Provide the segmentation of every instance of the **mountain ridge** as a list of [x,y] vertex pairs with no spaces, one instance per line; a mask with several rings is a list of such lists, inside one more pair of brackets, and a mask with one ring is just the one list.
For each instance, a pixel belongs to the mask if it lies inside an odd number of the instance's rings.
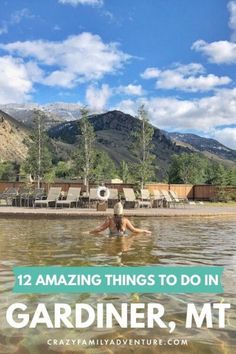
[[196,152],[200,152],[204,154],[209,157],[212,155],[216,156],[220,159],[229,161],[236,162],[236,151],[232,149],[227,147],[223,144],[216,140],[211,138],[202,137],[198,135],[190,133],[168,132],[163,132],[168,137],[174,142],[178,145],[178,144],[182,145],[181,143],[188,144],[185,146],[192,147]]
[[[209,158],[225,164],[232,167],[236,167],[236,151],[226,147],[213,139],[203,138],[194,134],[172,133],[165,132],[154,126],[153,127],[154,131],[153,142],[154,145],[153,152],[157,159],[158,170],[157,174],[158,178],[165,179],[169,168],[171,157],[175,154],[195,152],[200,153]],[[117,165],[123,160],[129,162],[133,162],[137,161],[131,150],[130,145],[132,137],[132,131],[137,130],[141,127],[141,123],[139,119],[130,115],[117,110],[113,110],[100,114],[94,114],[89,116],[89,120],[93,126],[96,134],[96,140],[95,147],[99,150],[105,150]],[[28,148],[24,143],[25,139],[29,137],[30,132],[30,128],[4,112],[0,111],[0,137],[1,141],[0,154],[0,161],[4,161],[8,160],[15,161],[21,161],[25,159]],[[56,158],[65,160],[70,159],[80,140],[80,136],[79,119],[75,120],[54,124],[48,128],[49,135],[52,139],[57,156]]]
[[0,162],[9,161],[20,161],[24,160],[27,154],[28,148],[24,142],[29,136],[29,130],[23,124],[19,122],[9,115],[4,112],[0,110]]
[[[81,104],[77,103],[54,102],[42,105],[37,104],[33,103],[17,104],[0,104],[0,110],[5,112],[19,121],[21,121],[28,126],[32,126],[31,124],[33,116],[34,109],[39,109],[43,111],[47,117],[47,124],[48,128],[52,125],[54,126],[64,122],[68,122],[73,120],[77,120],[80,118],[80,114]],[[177,143],[186,143],[191,145],[200,151],[203,151],[200,146],[195,146],[195,137],[202,140],[207,139],[213,143],[215,141],[220,145],[231,151],[235,151],[234,149],[224,146],[224,144],[220,143],[216,140],[211,138],[202,137],[196,134],[189,133],[169,132],[163,130],[162,132],[173,141]],[[182,136],[184,138],[177,139],[174,135]],[[217,153],[217,149],[210,152]],[[106,112],[101,114],[106,114]],[[210,145],[210,149],[212,148]]]
[[[132,135],[132,131],[139,129],[141,126],[141,121],[130,115],[117,110],[113,110],[102,114],[92,115],[88,118],[92,125],[96,134],[96,148],[99,150],[105,150],[114,161],[118,164],[122,160],[129,162],[133,162],[137,160],[132,153],[130,146]],[[174,154],[178,154],[182,152],[189,152],[190,150],[186,148],[178,146],[162,133],[160,129],[154,127],[153,144],[153,148],[152,153],[157,157],[157,163],[159,168],[157,172],[158,177],[163,179],[167,177],[167,173],[171,157]],[[78,145],[80,138],[80,133],[79,120],[66,122],[50,128],[48,132],[51,138],[69,144]]]

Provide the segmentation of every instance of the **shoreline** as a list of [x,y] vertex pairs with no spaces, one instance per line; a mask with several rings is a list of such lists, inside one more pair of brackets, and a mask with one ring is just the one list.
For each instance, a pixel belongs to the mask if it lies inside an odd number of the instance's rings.
[[[186,206],[187,207],[165,208],[154,208],[124,209],[124,215],[128,217],[157,217],[155,218],[170,217],[234,217],[236,220],[236,205],[222,206],[196,205]],[[57,219],[60,218],[94,218],[104,217],[113,215],[113,209],[107,209],[107,211],[98,211],[95,209],[87,209],[65,208],[61,209],[49,208],[30,208],[22,207],[0,206],[0,219],[5,218],[43,218]]]

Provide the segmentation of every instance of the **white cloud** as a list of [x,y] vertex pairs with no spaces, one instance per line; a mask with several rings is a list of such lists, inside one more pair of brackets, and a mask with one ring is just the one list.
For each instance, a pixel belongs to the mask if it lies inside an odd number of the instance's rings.
[[141,85],[136,85],[130,84],[126,86],[121,86],[117,88],[118,93],[122,93],[126,95],[136,96],[140,96],[144,94],[144,93],[143,89]]
[[236,149],[236,127],[228,127],[221,129],[216,129],[213,133],[212,131],[212,136],[217,140],[226,146],[230,146],[231,148]]
[[57,87],[56,86],[64,88],[70,88],[74,87],[76,78],[76,74],[71,72],[65,71],[55,70],[57,71],[54,71],[44,79],[44,82],[42,82],[46,85],[51,86]]
[[[142,104],[144,104],[149,114],[152,123],[159,128],[171,131],[202,131],[202,134],[207,134],[214,137],[215,132],[218,126],[227,126],[235,124],[236,108],[236,88],[232,89],[226,89],[217,91],[214,95],[198,99],[188,100],[182,100],[172,97],[168,97],[164,98],[160,97],[144,98],[142,97],[135,100],[123,100],[114,108],[119,109],[127,113],[134,115],[137,113],[137,108]],[[234,147],[234,142],[229,140],[226,145],[229,146]],[[219,136],[218,136],[220,141],[225,142]],[[229,131],[225,130],[225,134]]]
[[197,40],[199,41],[194,42],[191,48],[192,49],[202,53],[207,56],[210,62],[218,64],[232,64],[236,63],[236,43],[234,43],[224,40],[226,41],[218,41],[210,43],[205,42],[207,41],[201,40]]
[[236,41],[236,1],[234,0],[228,3],[227,7],[229,11],[229,26],[232,31],[231,36],[231,41],[225,40],[217,41],[209,43],[201,39],[194,42],[191,48],[196,51],[202,53],[207,57],[210,62],[218,64],[232,64],[236,63],[236,43],[233,42]]
[[234,30],[236,30],[236,1],[230,1],[228,4],[228,9],[230,13],[229,23],[229,27]]
[[191,63],[187,65],[181,65],[179,64],[173,69],[164,70],[162,71],[157,68],[147,68],[141,75],[144,79],[155,78],[157,79],[156,84],[156,88],[167,89],[176,89],[186,91],[195,92],[202,91],[202,92],[211,90],[219,86],[228,84],[232,81],[229,77],[225,76],[221,77],[211,74],[208,75],[204,74],[205,70],[201,64],[195,63]]
[[234,41],[236,40],[236,1],[230,1],[228,4],[228,8],[230,15],[229,22],[229,26],[232,30],[231,40]]
[[147,68],[141,75],[142,78],[144,79],[148,79],[157,78],[159,76],[160,72],[160,70],[154,67],[149,67],[151,68]]
[[12,25],[19,24],[23,19],[27,18],[31,18],[31,19],[35,17],[35,16],[31,14],[30,10],[26,8],[23,8],[23,9],[16,11],[11,15],[9,23]]
[[[33,84],[35,82],[40,83],[44,83],[44,73],[42,69],[37,65],[38,64],[32,61],[30,61],[24,64],[24,66],[26,71],[27,71],[29,79],[30,79]],[[23,66],[23,63],[22,64]]]
[[36,73],[36,68],[28,64],[28,71],[21,59],[17,59],[7,56],[3,56],[5,57],[0,57],[0,75],[1,79],[0,84],[0,104],[12,103],[12,102],[16,103],[20,103],[30,98],[30,94],[32,90],[32,78],[28,72]]
[[101,15],[105,17],[109,20],[110,23],[116,22],[115,18],[112,12],[105,10],[101,12]]
[[45,84],[54,85],[71,88],[80,82],[84,82],[92,80],[98,80],[102,78],[107,74],[113,74],[120,70],[130,57],[129,55],[118,49],[118,43],[104,43],[100,36],[85,32],[79,35],[74,35],[69,37],[63,41],[57,42],[38,40],[34,41],[16,42],[5,44],[0,44],[0,48],[10,53],[26,59],[32,58],[40,65],[47,66],[47,70],[50,74],[45,79]]
[[12,27],[20,23],[23,19],[28,18],[34,18],[34,17],[29,10],[30,9],[24,8],[23,9],[16,11],[12,13],[9,20],[2,22],[2,24],[0,26],[0,35],[6,33],[8,33],[9,27]]
[[64,4],[68,4],[73,6],[84,5],[99,6],[103,5],[103,0],[59,0],[59,3]]
[[103,84],[100,89],[95,86],[90,85],[87,89],[86,94],[86,101],[88,105],[91,110],[96,112],[100,112],[104,111],[105,108],[108,100],[112,94],[112,91],[107,84]]
[[131,115],[136,116],[138,108],[141,104],[141,101],[139,100],[125,99],[120,102],[114,107],[111,108],[114,109],[119,110],[123,112]]

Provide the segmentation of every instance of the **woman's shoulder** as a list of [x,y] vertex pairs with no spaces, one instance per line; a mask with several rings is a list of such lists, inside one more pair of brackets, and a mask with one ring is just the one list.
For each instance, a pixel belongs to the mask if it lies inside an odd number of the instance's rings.
[[129,223],[129,219],[127,217],[123,217],[123,222],[127,223],[128,221]]

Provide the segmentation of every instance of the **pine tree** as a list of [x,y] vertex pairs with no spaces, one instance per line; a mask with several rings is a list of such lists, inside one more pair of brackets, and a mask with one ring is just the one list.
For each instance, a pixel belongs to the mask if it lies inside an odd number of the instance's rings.
[[118,172],[119,176],[124,183],[125,183],[129,182],[131,178],[129,168],[129,166],[126,161],[122,160],[120,164]]
[[89,194],[89,184],[92,174],[94,164],[95,156],[94,143],[95,139],[95,135],[93,127],[89,122],[88,115],[89,112],[85,107],[80,110],[81,116],[79,123],[81,133],[81,137],[80,141],[79,146],[74,156],[74,160],[76,165],[76,169],[80,172],[83,178],[84,184],[86,187],[86,193]]
[[155,168],[154,164],[155,156],[151,152],[153,148],[152,140],[154,133],[154,128],[150,125],[148,116],[143,104],[138,111],[138,118],[140,122],[140,128],[136,131],[132,133],[133,140],[131,148],[138,162],[133,165],[136,172],[136,179],[140,184],[142,189],[145,183],[154,176],[155,172]]
[[23,165],[23,169],[28,173],[32,175],[34,179],[37,179],[38,187],[40,186],[40,183],[46,173],[48,173],[52,165],[52,157],[49,148],[49,139],[46,133],[45,122],[46,124],[46,115],[42,111],[34,109],[33,128],[32,133],[30,136],[30,140],[25,143],[28,145],[28,154],[25,161]]
[[92,176],[93,181],[96,182],[100,183],[106,181],[104,180],[115,178],[117,175],[116,167],[113,161],[106,152],[102,151],[98,151],[95,155],[94,163],[93,167]]
[[169,183],[186,183],[195,184],[204,183],[206,178],[207,160],[196,154],[192,153],[183,153],[180,155],[173,155],[169,171]]

